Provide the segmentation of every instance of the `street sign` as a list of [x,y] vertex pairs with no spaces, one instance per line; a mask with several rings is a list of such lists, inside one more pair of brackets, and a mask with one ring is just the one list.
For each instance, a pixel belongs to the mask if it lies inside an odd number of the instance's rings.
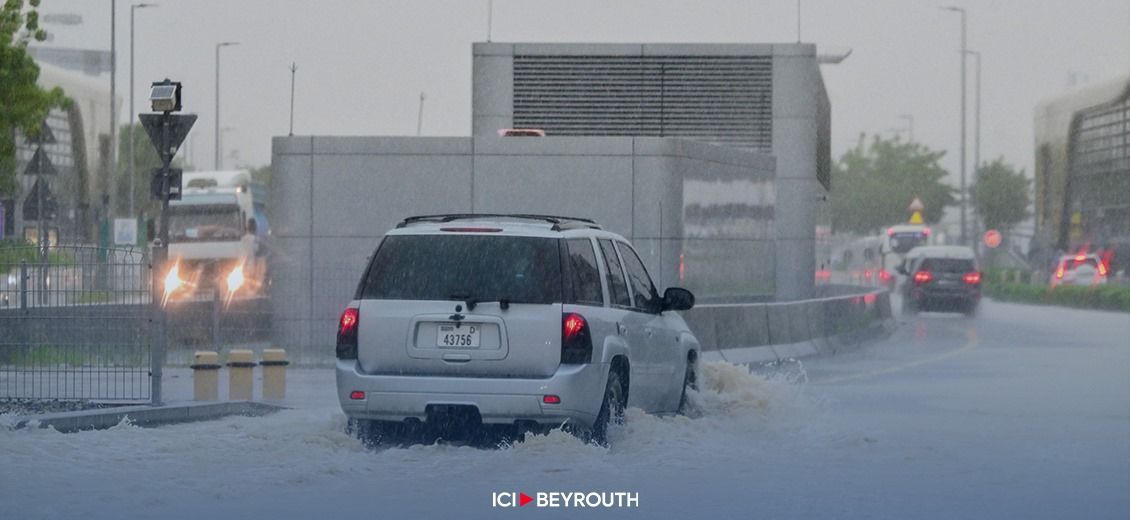
[[[169,200],[181,200],[182,178],[183,170],[178,168],[170,168],[167,184],[169,196]],[[162,175],[161,168],[155,168],[153,174],[151,181],[151,193],[153,197],[163,200],[166,187],[166,177]]]
[[994,249],[998,247],[1002,242],[1002,236],[1000,232],[994,229],[985,232],[983,239],[984,244],[989,248]]
[[[44,220],[54,220],[57,210],[57,202],[54,196],[51,192],[46,180],[42,179],[36,181],[28,195],[24,200],[23,207],[23,220],[40,220],[41,213]],[[42,213],[39,205],[41,199],[43,203]],[[40,190],[44,190],[40,199]]]
[[[145,113],[139,115],[141,122],[158,153],[163,156],[166,150],[170,157],[176,154],[197,118],[196,114],[169,114]],[[164,141],[162,122],[167,118],[168,122],[168,138],[167,149],[163,150],[161,145]]]
[[50,161],[47,155],[44,151],[42,147],[38,147],[32,158],[28,163],[24,172],[25,175],[56,175],[58,172]]
[[913,212],[919,212],[925,209],[923,202],[916,195],[906,210]]
[[29,143],[40,145],[45,144],[55,144],[57,141],[46,121],[41,124],[39,135],[35,137],[29,137],[26,141]]
[[921,211],[915,210],[911,216],[908,222],[910,224],[915,224],[919,225],[924,224],[923,217],[922,219]]
[[137,245],[138,230],[137,221],[131,218],[115,218],[114,223],[113,237],[115,245]]

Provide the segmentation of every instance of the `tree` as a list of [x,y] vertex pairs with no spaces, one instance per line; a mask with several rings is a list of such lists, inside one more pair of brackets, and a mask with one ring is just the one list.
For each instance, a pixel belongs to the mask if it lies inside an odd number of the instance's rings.
[[0,182],[0,196],[15,196],[18,188],[16,180],[15,131],[31,136],[37,135],[45,118],[51,108],[64,105],[66,99],[61,89],[57,87],[48,91],[38,86],[39,68],[26,50],[29,40],[44,41],[47,35],[39,26],[37,9],[41,0],[29,0],[26,11],[23,0],[5,0],[0,10]]
[[876,135],[868,143],[865,135],[861,134],[856,147],[848,151],[834,164],[833,177],[832,206],[834,230],[862,233],[873,233],[889,225],[905,222],[910,216],[906,208],[915,197],[919,197],[925,205],[923,216],[925,223],[935,223],[942,217],[945,207],[955,203],[956,190],[942,181],[948,173],[937,163],[946,152],[932,150],[918,143],[905,142],[898,138],[884,139]]
[[1030,202],[1029,191],[1031,180],[1027,178],[1022,170],[1018,172],[1013,166],[1004,162],[1003,158],[999,158],[994,161],[981,167],[976,180],[970,189],[971,201],[986,229],[994,229],[1006,233],[1029,216],[1029,206]]

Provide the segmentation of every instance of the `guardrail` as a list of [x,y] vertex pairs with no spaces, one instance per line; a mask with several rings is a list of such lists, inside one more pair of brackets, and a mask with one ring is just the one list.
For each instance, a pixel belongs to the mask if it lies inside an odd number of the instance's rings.
[[[850,294],[798,301],[699,305],[682,315],[698,339],[704,352],[717,351],[723,349],[755,347],[776,347],[806,343],[813,352],[833,353],[857,344],[862,340],[887,334],[894,326],[889,293],[882,289]],[[781,357],[778,351],[790,351],[778,348],[770,357]],[[806,353],[810,349],[799,349]]]

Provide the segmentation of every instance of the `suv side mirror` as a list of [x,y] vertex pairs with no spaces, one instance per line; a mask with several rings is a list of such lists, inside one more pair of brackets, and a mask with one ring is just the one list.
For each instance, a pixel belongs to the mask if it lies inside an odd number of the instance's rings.
[[686,289],[677,287],[670,287],[665,290],[662,302],[662,310],[689,310],[695,305],[695,298],[692,292]]
[[247,224],[247,233],[253,235],[257,234],[257,220],[253,217],[248,219]]

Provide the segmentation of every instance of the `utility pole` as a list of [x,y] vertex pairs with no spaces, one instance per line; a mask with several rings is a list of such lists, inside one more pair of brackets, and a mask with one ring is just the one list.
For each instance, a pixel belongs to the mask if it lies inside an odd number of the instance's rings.
[[[110,67],[110,112],[109,117],[110,127],[109,140],[110,138],[109,164],[103,195],[105,197],[112,197],[114,192],[113,185],[116,174],[117,160],[117,148],[116,93],[116,0],[111,0],[111,44]],[[109,215],[105,215],[108,220]]]
[[290,69],[291,73],[291,88],[290,111],[289,137],[294,135],[293,129],[294,115],[295,84],[295,77],[297,68],[296,63],[292,62]]
[[214,170],[220,170],[221,160],[221,145],[220,108],[220,49],[227,46],[238,45],[238,42],[225,41],[215,44],[215,137],[214,160]]
[[418,116],[416,136],[420,136],[422,129],[422,121],[424,105],[425,97],[425,92],[420,92],[419,97],[419,101]]
[[953,6],[940,8],[942,9],[959,13],[961,17],[960,104],[961,123],[960,134],[960,224],[960,245],[967,245],[967,220],[966,155],[966,92],[967,88],[966,75],[967,33],[966,13],[965,9]]
[[141,3],[130,6],[130,73],[129,96],[129,122],[128,153],[129,197],[128,214],[130,218],[136,218],[135,211],[135,169],[134,130],[135,109],[134,96],[134,83],[135,55],[134,32],[135,10],[141,8],[152,7],[157,4]]
[[908,142],[914,142],[914,119],[913,115],[907,114],[903,114],[899,117],[903,119],[908,122]]
[[493,0],[488,0],[488,26],[487,43],[491,42],[492,34],[493,10]]

